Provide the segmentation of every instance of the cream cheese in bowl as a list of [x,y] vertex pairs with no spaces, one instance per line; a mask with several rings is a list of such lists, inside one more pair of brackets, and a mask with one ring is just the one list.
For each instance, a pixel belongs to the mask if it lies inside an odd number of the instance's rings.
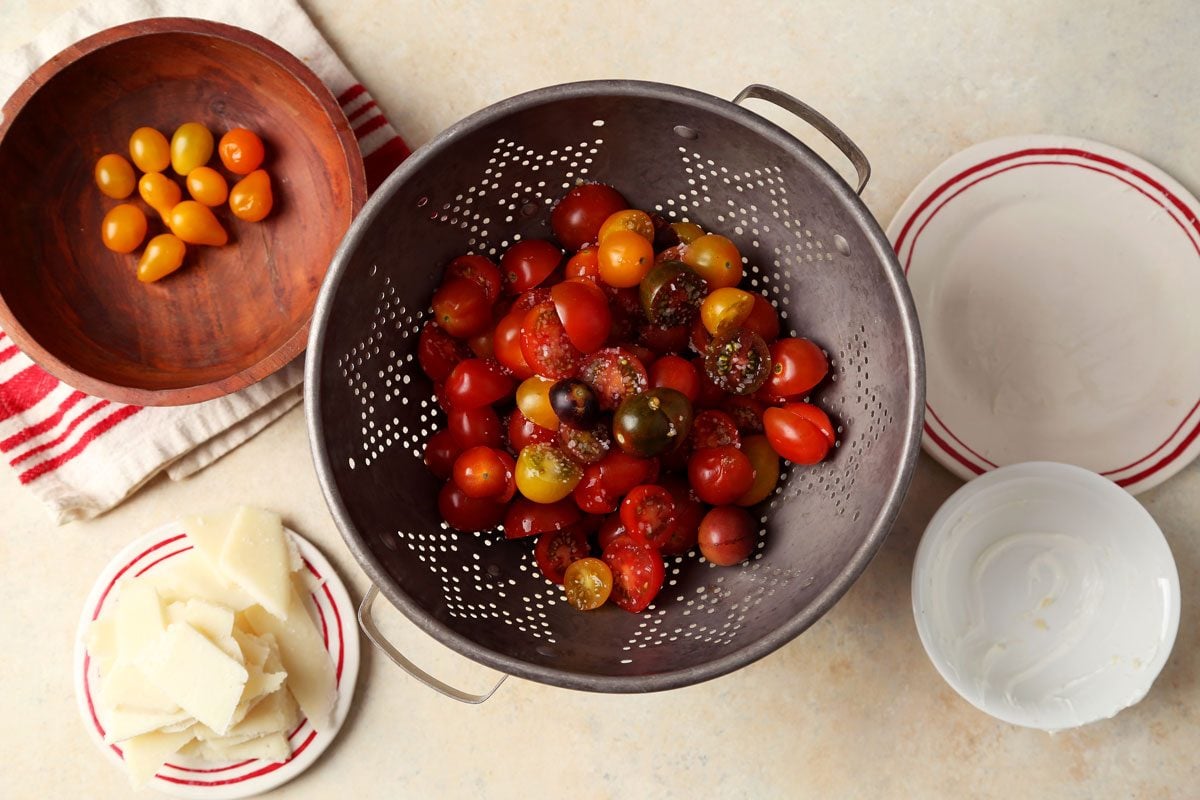
[[1057,731],[1106,718],[1139,701],[1146,694],[1170,653],[1179,622],[1179,583],[1174,561],[1162,533],[1143,506],[1115,484],[1087,470],[1063,464],[1034,462],[1003,467],[972,481],[953,495],[932,518],[918,549],[913,576],[913,605],[919,635],[936,668],[958,693],[983,711],[1010,723]]

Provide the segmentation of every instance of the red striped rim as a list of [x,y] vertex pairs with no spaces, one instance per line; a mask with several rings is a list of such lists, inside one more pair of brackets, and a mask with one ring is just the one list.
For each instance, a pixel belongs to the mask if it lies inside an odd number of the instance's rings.
[[[918,218],[941,195],[963,179],[1008,161],[1029,156],[1073,156],[1101,163],[1121,170],[1135,176],[1161,193],[1169,203],[1182,213],[1192,229],[1200,235],[1200,221],[1190,208],[1164,186],[1136,168],[1114,159],[1074,148],[1028,148],[1023,150],[991,158],[966,169],[944,182],[920,204],[903,225],[894,245],[898,255],[910,230]],[[1167,212],[1167,216],[1179,227],[1200,257],[1200,244],[1186,225],[1174,215],[1166,204],[1123,176],[1094,166],[1072,162],[1039,160],[1010,165],[983,175],[958,188],[933,209],[914,234],[904,264],[904,274],[908,274],[920,235],[940,211],[951,201],[973,186],[1002,173],[1028,166],[1072,166],[1109,176],[1133,189]],[[1197,424],[1167,456],[1152,466],[1134,475],[1113,480],[1120,486],[1127,487],[1153,476],[1179,458],[1200,435],[1200,419]],[[987,471],[936,433],[927,418],[923,431],[941,450],[976,475]],[[1151,452],[1126,466],[1100,473],[1105,476],[1117,475],[1152,458],[1168,446],[1200,406],[1199,399],[1171,434]],[[927,401],[926,410],[950,439],[991,469],[998,466],[965,443],[936,413]]]

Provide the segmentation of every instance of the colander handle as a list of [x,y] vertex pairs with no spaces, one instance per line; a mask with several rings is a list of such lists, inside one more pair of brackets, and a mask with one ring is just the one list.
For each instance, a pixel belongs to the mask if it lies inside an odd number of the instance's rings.
[[766,100],[795,115],[813,127],[833,143],[849,160],[857,172],[858,182],[856,193],[861,195],[869,180],[871,173],[871,167],[863,151],[841,130],[832,121],[810,106],[789,94],[769,86],[758,84],[754,84],[747,87],[738,94],[732,102],[739,105],[745,100],[750,98]]
[[383,652],[395,664],[415,679],[447,697],[469,704],[479,704],[489,699],[503,683],[508,676],[503,674],[498,682],[485,694],[472,694],[453,687],[427,673],[407,658],[386,639],[376,625],[372,612],[374,602],[379,592],[377,587],[372,585],[364,597],[358,609],[358,620],[360,626],[372,644]]

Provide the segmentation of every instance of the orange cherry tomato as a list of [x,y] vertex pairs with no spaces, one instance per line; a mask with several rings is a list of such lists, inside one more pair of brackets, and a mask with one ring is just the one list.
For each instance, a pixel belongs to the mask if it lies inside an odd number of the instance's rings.
[[143,175],[138,184],[139,193],[142,199],[166,221],[170,211],[182,200],[182,193],[180,187],[174,181],[159,172],[152,172]]
[[586,557],[575,561],[566,568],[564,575],[564,589],[567,602],[578,610],[587,611],[600,607],[607,601],[612,591],[613,577],[610,567],[602,560],[592,557]]
[[636,232],[629,230],[612,231],[599,246],[597,255],[600,279],[609,285],[618,288],[627,288],[637,286],[654,265],[654,253],[652,243]]
[[254,171],[236,183],[229,194],[229,205],[234,215],[240,219],[252,222],[262,221],[270,212],[273,205],[273,197],[270,178],[267,172],[261,169]]
[[229,131],[222,136],[218,146],[218,154],[226,169],[238,175],[246,175],[256,170],[263,163],[265,152],[263,142],[257,134],[244,128],[236,128]]
[[228,236],[225,230],[209,208],[193,200],[187,200],[179,203],[172,209],[167,220],[168,226],[173,234],[188,244],[221,246],[227,243]]
[[120,253],[129,253],[136,249],[144,239],[147,229],[147,219],[139,207],[127,203],[115,206],[105,216],[102,223],[102,239],[105,246],[112,251]]
[[626,230],[635,232],[652,243],[654,238],[654,225],[649,215],[643,211],[632,209],[626,209],[610,215],[601,226],[598,233],[598,242],[602,243],[610,233]]
[[118,154],[106,154],[97,161],[94,170],[94,179],[101,192],[107,196],[116,199],[124,199],[132,193],[136,184],[133,169],[127,160]]
[[144,282],[153,282],[174,272],[181,266],[186,252],[186,244],[173,234],[160,234],[149,241],[138,262],[137,275],[138,280]]
[[754,297],[751,293],[731,287],[723,287],[715,290],[704,299],[700,309],[700,315],[703,326],[711,334],[715,336],[730,332],[743,325],[755,307]]
[[200,123],[190,122],[180,126],[173,135],[170,145],[171,164],[176,173],[185,176],[198,167],[205,165],[211,158],[214,146],[212,133]]
[[134,163],[143,173],[154,173],[163,171],[171,164],[170,144],[162,133],[151,127],[139,127],[131,136],[129,143],[130,155]]
[[682,260],[708,281],[710,288],[736,287],[743,275],[743,267],[740,254],[733,242],[727,238],[718,234],[705,234],[694,239],[685,249]]
[[214,207],[223,204],[227,199],[229,192],[225,178],[215,170],[206,166],[202,166],[195,169],[188,174],[186,181],[189,192],[193,199],[207,206]]

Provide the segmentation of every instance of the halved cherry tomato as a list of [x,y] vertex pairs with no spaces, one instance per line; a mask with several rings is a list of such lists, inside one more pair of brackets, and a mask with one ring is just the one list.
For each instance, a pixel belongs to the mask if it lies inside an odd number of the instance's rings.
[[609,567],[603,560],[591,557],[586,557],[573,562],[564,573],[564,591],[567,602],[578,610],[589,611],[601,606],[608,600],[613,587],[613,576]]
[[817,427],[819,431],[823,434],[831,446],[835,445],[836,437],[834,426],[829,416],[819,407],[809,403],[795,402],[785,404],[782,408],[807,420]]
[[[666,261],[654,265],[639,284],[639,297],[647,320],[662,327],[687,326],[694,320],[708,291],[704,279],[683,263],[675,261]],[[686,342],[686,329],[682,341]]]
[[598,252],[599,274],[602,281],[613,287],[621,288],[637,286],[651,269],[655,261],[654,251],[651,243],[638,234],[628,230],[614,231],[599,245]]
[[557,430],[560,421],[554,410],[549,397],[549,391],[555,385],[554,381],[535,375],[525,380],[517,387],[515,400],[519,411],[527,418],[539,426],[551,430]]
[[648,389],[648,375],[640,359],[628,351],[621,348],[610,347],[599,351],[586,358],[579,369],[579,378],[593,389],[602,410],[614,410],[626,398],[640,393]]
[[438,497],[438,506],[441,516],[450,526],[465,532],[483,531],[496,527],[504,517],[507,505],[494,498],[472,498],[452,481],[448,481],[442,488]]
[[583,355],[572,343],[560,319],[553,299],[538,304],[527,312],[522,320],[521,348],[527,362],[537,375],[556,380],[573,376]]
[[743,325],[751,313],[755,305],[753,293],[730,287],[716,289],[704,299],[700,311],[701,322],[706,330],[713,336],[728,333]]
[[686,251],[686,245],[682,244],[678,244],[661,251],[655,256],[655,263],[662,263],[670,261],[682,261],[684,252]]
[[612,442],[609,425],[602,423],[589,428],[583,429],[564,424],[558,428],[558,444],[574,460],[584,466],[595,464],[604,458],[612,448]]
[[477,446],[466,450],[456,458],[453,469],[453,480],[465,493],[474,498],[493,497],[503,501],[510,500],[515,490],[514,470],[515,464],[512,458],[506,453],[490,447]]
[[552,443],[557,440],[556,432],[538,425],[527,418],[518,410],[514,410],[508,422],[507,429],[508,448],[514,453],[518,453],[528,445],[541,442]]
[[712,447],[722,447],[726,446],[739,447],[741,442],[737,424],[728,414],[718,410],[708,409],[697,413],[693,422],[692,435],[692,446],[696,450]]
[[559,448],[550,444],[534,444],[521,449],[516,464],[516,481],[518,490],[527,498],[537,503],[554,503],[570,495],[582,478],[582,468]]
[[733,503],[749,491],[753,484],[755,475],[754,468],[748,457],[735,447],[724,446],[695,451],[688,462],[689,481],[700,500],[713,505],[725,505]]
[[449,335],[462,339],[467,339],[484,331],[492,321],[492,310],[485,291],[476,282],[463,278],[452,278],[442,284],[432,298],[432,306],[435,320]]
[[597,544],[601,552],[605,549],[613,542],[623,537],[627,539],[628,535],[620,518],[619,513],[614,513],[604,518],[597,532]]
[[680,243],[684,245],[688,245],[704,234],[703,229],[698,225],[692,222],[676,222],[669,225],[677,236]]
[[780,335],[780,321],[777,309],[761,294],[752,292],[753,302],[753,308],[743,324],[745,328],[760,335],[768,345],[775,341]]
[[522,497],[518,497],[513,500],[504,517],[504,532],[507,539],[521,538],[565,529],[574,525],[581,520],[582,516],[576,505],[568,500],[551,503],[537,503]]
[[766,405],[753,397],[741,396],[731,396],[723,404],[721,410],[725,411],[735,422],[740,433],[745,434],[762,433],[763,429],[762,416]]
[[646,459],[633,456],[617,450],[608,453],[601,461],[585,468],[581,479],[572,494],[579,508],[591,514],[604,514],[616,511],[621,501],[629,491],[637,485],[652,483],[659,477],[659,462],[655,459]]
[[426,441],[423,460],[427,468],[438,478],[445,480],[452,478],[456,459],[464,450],[457,443],[451,432],[447,429],[442,429],[434,434]]
[[523,318],[525,313],[537,306],[551,300],[550,288],[544,287],[536,287],[519,295],[508,312],[508,314],[520,314]]
[[418,342],[418,361],[424,373],[434,382],[444,382],[456,365],[469,355],[467,349],[461,341],[451,336],[434,322],[428,321],[422,329]]
[[115,206],[107,212],[102,221],[101,236],[103,244],[109,249],[118,253],[130,253],[140,245],[146,235],[147,223],[145,215],[136,205],[126,203]]
[[133,168],[125,158],[117,154],[110,153],[103,156],[96,162],[94,169],[94,179],[101,192],[110,198],[123,199],[131,195],[136,185]]
[[604,550],[602,558],[612,572],[613,582],[611,598],[621,608],[634,614],[645,609],[659,593],[665,578],[665,568],[662,557],[656,549],[639,546],[632,541],[618,540]]
[[444,282],[454,278],[465,278],[474,282],[484,290],[490,303],[494,303],[498,300],[502,286],[502,277],[499,267],[485,256],[474,254],[468,254],[455,258],[446,268]]
[[817,386],[826,376],[829,370],[828,360],[821,348],[807,338],[783,338],[770,345],[771,371],[765,390],[772,399],[779,400],[801,396]]
[[586,278],[595,282],[599,280],[599,270],[597,252],[594,247],[588,247],[579,251],[568,260],[564,269],[565,277],[569,279],[579,277]]
[[645,546],[659,547],[669,536],[676,514],[674,499],[668,490],[656,484],[643,484],[633,488],[622,501],[619,512],[621,521],[627,532],[634,541]]
[[693,363],[677,355],[668,354],[660,357],[652,364],[648,371],[649,384],[651,388],[663,387],[676,389],[685,395],[689,400],[695,403],[700,389],[699,376]]
[[597,234],[597,242],[602,244],[609,234],[619,231],[631,231],[643,237],[649,242],[653,243],[655,231],[653,222],[646,212],[634,209],[625,209],[609,215],[601,226]]
[[244,221],[257,222],[265,218],[273,208],[273,191],[269,174],[264,170],[258,169],[250,173],[237,182],[229,191],[229,206],[234,216]]
[[523,380],[530,377],[534,374],[527,362],[521,347],[521,333],[524,317],[524,313],[518,311],[507,314],[496,324],[492,339],[493,352],[496,359],[518,379]]
[[663,555],[683,555],[696,546],[698,529],[700,523],[705,514],[706,507],[698,500],[685,479],[670,475],[661,485],[670,492],[675,505],[675,518],[669,530],[662,538],[659,546]]
[[189,193],[194,200],[210,207],[220,206],[224,203],[229,195],[228,185],[224,177],[217,171],[207,166],[202,166],[193,170],[187,175],[186,182]]
[[130,137],[129,148],[131,158],[138,169],[145,173],[159,173],[165,170],[170,164],[170,144],[164,135],[155,128],[147,127],[138,127]]
[[566,572],[570,565],[580,559],[588,557],[589,547],[586,533],[577,527],[572,527],[564,530],[545,533],[540,535],[534,550],[536,561],[544,577],[554,583],[563,584]]
[[225,133],[221,138],[217,148],[219,157],[226,169],[236,174],[245,175],[254,171],[262,164],[265,154],[265,149],[262,141],[258,135],[251,131],[243,128],[235,128]]
[[460,451],[478,445],[484,445],[488,447],[499,447],[503,439],[503,433],[500,424],[500,417],[492,406],[480,406],[479,408],[459,409],[451,409],[446,412],[446,428]]
[[753,518],[745,509],[735,506],[721,506],[708,512],[700,524],[698,540],[701,552],[706,559],[719,566],[730,566],[738,564],[749,558],[753,551],[757,537],[757,526]]
[[773,449],[782,457],[794,463],[803,465],[816,464],[824,459],[833,445],[830,438],[812,419],[812,405],[801,403],[790,403],[781,408],[768,408],[764,413],[764,423],[765,433]]
[[705,327],[701,318],[697,318],[690,327],[689,343],[693,351],[694,351],[702,357],[707,349],[712,337]]
[[718,234],[705,234],[698,237],[688,244],[683,255],[683,262],[691,267],[705,279],[713,290],[725,287],[736,287],[743,277],[743,267],[741,256],[733,242],[727,238]]
[[695,404],[696,408],[718,407],[723,406],[728,399],[730,395],[714,383],[705,369],[703,358],[697,358],[693,362],[697,369],[700,387]]
[[467,358],[455,365],[446,380],[444,389],[446,400],[452,409],[466,410],[492,404],[512,394],[515,382],[506,374],[495,361],[476,358]]
[[529,239],[517,242],[510,247],[501,258],[500,267],[505,289],[509,294],[519,294],[540,285],[558,266],[562,258],[562,251],[548,240]]
[[751,395],[767,381],[771,371],[770,351],[760,335],[743,328],[712,338],[704,357],[705,373],[713,383],[724,391],[737,395]]
[[678,353],[686,350],[688,338],[688,326],[682,325],[663,327],[644,321],[639,328],[638,333],[639,342],[656,354],[664,354]]
[[761,502],[771,495],[779,481],[780,471],[779,457],[763,434],[748,435],[742,442],[741,449],[750,461],[755,473],[754,481],[749,490],[735,501],[738,506],[751,506]]
[[628,207],[628,203],[620,193],[607,185],[595,183],[586,183],[573,187],[551,210],[551,226],[555,236],[562,245],[570,250],[577,250],[590,243],[595,243],[601,226],[610,215]]
[[591,280],[581,278],[565,280],[551,288],[551,297],[566,334],[575,348],[585,354],[596,351],[603,346],[612,329],[612,318],[607,298],[602,290]]

